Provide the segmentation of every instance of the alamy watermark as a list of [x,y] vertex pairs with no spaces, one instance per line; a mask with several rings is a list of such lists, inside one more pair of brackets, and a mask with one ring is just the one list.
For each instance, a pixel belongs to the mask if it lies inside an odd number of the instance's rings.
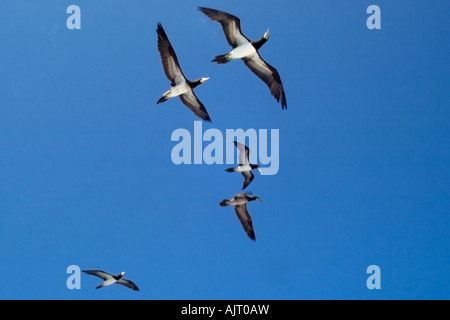
[[66,285],[69,290],[77,289],[81,289],[81,271],[79,266],[75,265],[71,265],[67,267],[66,273],[71,275],[67,278],[66,283]]
[[[81,290],[81,268],[77,265],[69,265],[66,270],[66,273],[69,274],[66,281],[66,285],[69,290],[73,290],[76,289]],[[366,272],[369,276],[366,281],[367,288],[371,290],[376,289],[381,289],[381,268],[377,265],[371,265],[367,267]]]
[[246,130],[240,129],[225,129],[225,135],[218,129],[212,128],[208,129],[203,132],[202,121],[194,121],[193,135],[189,130],[182,128],[175,129],[171,136],[171,141],[179,142],[173,148],[171,152],[171,160],[175,165],[186,164],[231,164],[239,163],[239,152],[235,150],[234,141],[238,141],[248,146],[250,150],[250,154],[249,159],[250,163],[258,163],[261,167],[261,175],[276,175],[279,169],[279,129],[270,129],[270,142],[268,129],[261,129],[257,130],[252,128]]
[[367,267],[366,272],[366,273],[371,275],[367,278],[366,284],[367,288],[371,290],[376,289],[381,289],[381,270],[379,266],[377,265],[371,265]]
[[[71,15],[66,19],[66,25],[69,30],[81,30],[81,10],[79,6],[75,5],[71,5],[66,8],[66,13]],[[371,15],[366,19],[366,25],[369,30],[377,29],[381,29],[381,10],[379,6],[375,5],[371,5],[366,9],[366,13]]]

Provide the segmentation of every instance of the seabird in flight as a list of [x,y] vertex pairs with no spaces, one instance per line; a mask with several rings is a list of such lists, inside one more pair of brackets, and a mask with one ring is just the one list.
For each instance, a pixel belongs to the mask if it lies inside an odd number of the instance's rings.
[[252,222],[252,220],[247,210],[247,205],[246,207],[247,202],[256,200],[261,201],[259,197],[251,195],[250,193],[241,193],[237,194],[230,200],[226,199],[222,200],[218,205],[223,206],[235,205],[235,211],[241,223],[249,238],[255,241],[256,240]]
[[251,183],[254,178],[254,174],[252,172],[253,169],[257,169],[261,172],[259,165],[255,164],[250,164],[249,159],[250,149],[245,145],[234,140],[234,144],[239,151],[239,166],[232,168],[227,168],[226,171],[229,172],[241,172],[244,178],[244,181],[242,189],[243,190]]
[[123,285],[136,291],[139,291],[138,286],[137,288],[136,284],[129,280],[123,278],[125,272],[121,272],[120,274],[116,275],[112,275],[108,273],[101,270],[81,270],[85,273],[96,276],[104,280],[104,282],[95,288],[97,289],[114,284],[115,283]]
[[157,104],[164,102],[172,97],[179,96],[181,100],[192,112],[205,121],[211,121],[210,117],[206,109],[200,100],[198,99],[193,90],[195,87],[209,79],[209,77],[205,77],[190,81],[184,75],[179,64],[178,59],[165,31],[159,22],[157,26],[158,42],[158,48],[161,58],[164,71],[169,81],[171,81],[171,88],[163,94],[161,98],[157,102]]
[[277,70],[272,66],[262,59],[258,51],[269,38],[269,29],[265,32],[261,39],[253,41],[249,40],[246,36],[242,34],[239,18],[225,12],[209,8],[199,7],[200,10],[211,19],[221,24],[227,40],[233,50],[226,54],[216,56],[212,61],[220,64],[224,64],[235,59],[242,59],[248,68],[269,86],[271,93],[277,101],[281,103],[282,109],[287,109],[287,104],[286,97],[281,79]]

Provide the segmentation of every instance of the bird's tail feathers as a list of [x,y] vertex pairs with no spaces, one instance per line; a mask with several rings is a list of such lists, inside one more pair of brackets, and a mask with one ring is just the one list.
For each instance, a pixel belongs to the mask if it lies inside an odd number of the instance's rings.
[[229,56],[228,58],[228,54],[222,54],[224,55],[219,55],[215,57],[212,61],[212,62],[216,62],[218,64],[224,64],[230,61]]
[[157,104],[162,103],[168,100],[169,98],[169,93],[172,91],[170,90],[169,90],[165,92],[157,102]]
[[163,102],[169,100],[165,97],[163,96],[160,98],[159,99],[156,103],[157,104],[159,104]]

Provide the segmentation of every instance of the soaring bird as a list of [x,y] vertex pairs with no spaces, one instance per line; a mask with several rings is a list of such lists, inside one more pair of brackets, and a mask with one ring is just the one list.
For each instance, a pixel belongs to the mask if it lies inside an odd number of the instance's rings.
[[219,204],[221,206],[225,206],[234,205],[237,216],[247,234],[249,238],[255,241],[256,239],[253,227],[252,220],[248,212],[246,204],[248,202],[256,200],[261,201],[259,197],[251,195],[250,193],[240,193],[235,195],[232,199],[226,199],[222,200]]
[[244,181],[242,189],[243,190],[252,182],[254,178],[254,174],[252,172],[253,169],[257,169],[260,170],[260,166],[256,164],[250,164],[249,159],[250,149],[245,145],[234,140],[234,144],[239,151],[239,164],[237,167],[231,168],[226,169],[227,172],[241,172],[244,178]]
[[205,121],[211,121],[210,117],[205,107],[195,94],[193,90],[196,86],[205,82],[210,77],[205,77],[190,81],[185,77],[179,64],[177,56],[171,44],[165,31],[159,22],[157,26],[158,44],[158,48],[161,58],[164,71],[169,81],[171,81],[171,88],[163,94],[161,98],[157,102],[157,104],[164,102],[172,97],[179,96],[181,100],[192,112]]
[[136,291],[140,291],[139,290],[135,283],[134,283],[130,280],[124,279],[123,277],[125,273],[126,272],[121,272],[120,274],[116,275],[112,275],[108,273],[101,270],[81,270],[85,273],[96,276],[104,280],[104,282],[95,288],[97,289],[114,284],[115,283],[123,285]]
[[269,29],[265,32],[261,39],[253,41],[249,40],[241,31],[240,20],[238,17],[222,11],[203,7],[198,8],[211,19],[220,23],[229,45],[234,49],[228,53],[216,56],[212,61],[220,64],[224,64],[235,59],[242,59],[248,68],[262,80],[266,83],[269,88],[271,93],[281,105],[282,109],[287,109],[287,105],[286,96],[280,76],[277,70],[272,66],[262,59],[258,51],[269,38]]

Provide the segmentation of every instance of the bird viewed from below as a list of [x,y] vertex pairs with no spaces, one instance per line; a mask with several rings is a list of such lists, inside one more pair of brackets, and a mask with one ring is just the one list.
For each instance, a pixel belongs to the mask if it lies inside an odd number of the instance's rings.
[[177,56],[171,44],[165,31],[160,23],[158,23],[157,28],[158,42],[157,46],[160,53],[161,58],[164,71],[168,79],[171,83],[171,88],[163,94],[161,98],[157,102],[157,104],[164,102],[173,97],[179,96],[182,102],[196,115],[205,121],[212,121],[205,107],[195,94],[193,90],[194,88],[208,80],[210,77],[205,77],[190,81],[185,77],[179,64]]
[[234,205],[237,216],[247,234],[249,238],[255,241],[256,239],[253,226],[252,220],[250,215],[247,209],[247,203],[251,201],[262,201],[259,197],[251,195],[251,193],[240,193],[235,195],[232,199],[224,199],[218,204],[223,207],[225,206]]
[[220,23],[229,45],[234,49],[228,53],[216,56],[212,61],[220,64],[224,64],[235,59],[242,59],[248,68],[263,81],[267,84],[271,93],[281,105],[282,109],[287,109],[287,102],[285,93],[281,78],[277,70],[272,66],[262,59],[258,51],[269,39],[269,29],[265,32],[261,39],[253,41],[249,40],[241,31],[240,18],[222,11],[203,7],[197,8],[212,20]]
[[120,274],[116,275],[112,275],[108,273],[101,270],[82,270],[82,272],[92,275],[96,276],[104,280],[104,282],[95,288],[97,289],[114,284],[115,283],[120,284],[132,289],[132,290],[139,291],[139,289],[136,284],[129,280],[123,278],[125,272],[121,272]]
[[261,172],[259,165],[255,164],[250,164],[249,160],[250,150],[247,146],[234,140],[234,144],[239,151],[239,166],[232,168],[227,168],[226,171],[229,172],[241,172],[244,178],[242,190],[243,190],[252,182],[254,178],[254,174],[252,172],[253,169],[257,169]]

